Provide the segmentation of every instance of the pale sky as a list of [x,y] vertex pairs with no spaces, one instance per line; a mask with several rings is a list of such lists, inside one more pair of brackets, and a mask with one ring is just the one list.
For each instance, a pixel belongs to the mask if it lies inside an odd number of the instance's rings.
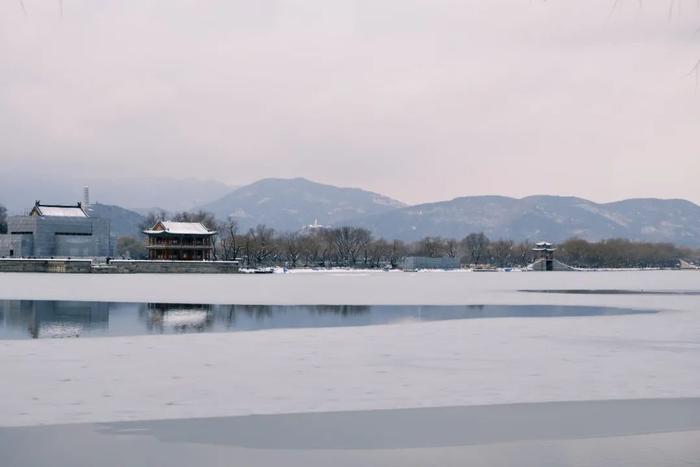
[[700,14],[696,0],[627,0],[597,0],[167,0],[63,0],[63,17],[59,0],[6,0],[0,6],[0,170],[58,175],[195,177],[242,185],[265,177],[304,177],[331,184],[367,188],[413,204],[467,195],[498,194],[518,197],[533,194],[576,195],[603,202],[630,197],[686,198],[700,203],[700,90],[691,71],[700,58]]

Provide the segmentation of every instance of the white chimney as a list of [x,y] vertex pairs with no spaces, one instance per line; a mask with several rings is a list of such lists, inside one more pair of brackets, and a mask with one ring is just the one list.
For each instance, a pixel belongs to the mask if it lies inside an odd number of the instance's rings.
[[90,187],[86,186],[83,189],[83,201],[82,206],[85,210],[86,209],[88,208],[90,204],[89,193],[89,188]]

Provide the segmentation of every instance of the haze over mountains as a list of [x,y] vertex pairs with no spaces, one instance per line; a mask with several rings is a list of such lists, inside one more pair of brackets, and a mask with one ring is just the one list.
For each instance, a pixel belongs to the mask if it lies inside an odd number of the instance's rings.
[[0,202],[7,207],[9,212],[15,214],[22,213],[31,208],[36,200],[57,204],[72,204],[83,199],[82,186],[90,186],[91,201],[109,205],[117,205],[143,213],[154,208],[162,208],[174,211],[191,209],[225,195],[236,187],[212,180],[180,179],[153,177],[99,177],[90,178],[75,176],[55,176],[5,172],[0,174]]
[[[483,232],[492,239],[505,238],[516,240],[547,240],[557,242],[576,237],[592,241],[610,238],[626,238],[631,240],[675,243],[681,245],[700,247],[700,206],[685,200],[632,199],[609,203],[596,203],[581,198],[556,196],[531,196],[521,199],[499,196],[473,196],[411,206],[383,195],[355,188],[343,188],[317,183],[301,178],[288,179],[266,179],[235,189],[219,183],[191,180],[141,179],[137,184],[133,179],[124,184],[126,193],[105,192],[110,196],[105,197],[102,185],[92,185],[93,192],[102,203],[97,208],[101,214],[111,219],[116,234],[138,234],[139,214],[108,205],[117,204],[127,208],[157,206],[172,211],[187,209],[202,209],[214,213],[221,221],[231,217],[237,220],[243,231],[258,224],[265,224],[281,231],[296,231],[316,220],[323,225],[351,225],[367,227],[378,236],[412,241],[428,236],[461,238],[472,232]],[[10,207],[21,204],[16,193],[9,197],[5,186],[0,191],[0,202]],[[22,187],[28,194],[42,190],[30,185]],[[75,202],[79,196],[63,197],[58,202]],[[136,190],[138,183],[154,188]],[[114,179],[110,186],[118,187],[121,179]],[[55,201],[42,195],[42,201]],[[35,196],[23,196],[32,202]]]

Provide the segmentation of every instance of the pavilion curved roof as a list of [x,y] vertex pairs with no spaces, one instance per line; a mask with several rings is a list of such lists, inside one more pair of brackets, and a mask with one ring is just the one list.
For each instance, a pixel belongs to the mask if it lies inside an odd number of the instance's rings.
[[185,222],[163,221],[159,221],[150,229],[144,231],[145,234],[162,234],[185,235],[213,235],[217,233],[215,230],[210,230],[200,222]]

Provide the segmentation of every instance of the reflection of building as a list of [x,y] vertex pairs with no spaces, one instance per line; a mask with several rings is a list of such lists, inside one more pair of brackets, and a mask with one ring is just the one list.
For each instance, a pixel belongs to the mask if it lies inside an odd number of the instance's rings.
[[96,330],[106,330],[109,322],[109,304],[104,302],[45,301],[6,301],[2,304],[4,319],[4,326],[16,329],[23,334],[27,333],[34,338],[78,337]]
[[151,229],[143,231],[147,236],[146,246],[149,252],[149,260],[210,260],[212,256],[216,231],[210,230],[200,222],[181,222],[159,221]]
[[89,217],[81,203],[74,205],[45,205],[37,201],[29,214],[24,216],[12,216],[8,218],[8,233],[0,236],[0,256],[11,257],[85,257],[106,256],[110,255],[110,225],[107,219]]

